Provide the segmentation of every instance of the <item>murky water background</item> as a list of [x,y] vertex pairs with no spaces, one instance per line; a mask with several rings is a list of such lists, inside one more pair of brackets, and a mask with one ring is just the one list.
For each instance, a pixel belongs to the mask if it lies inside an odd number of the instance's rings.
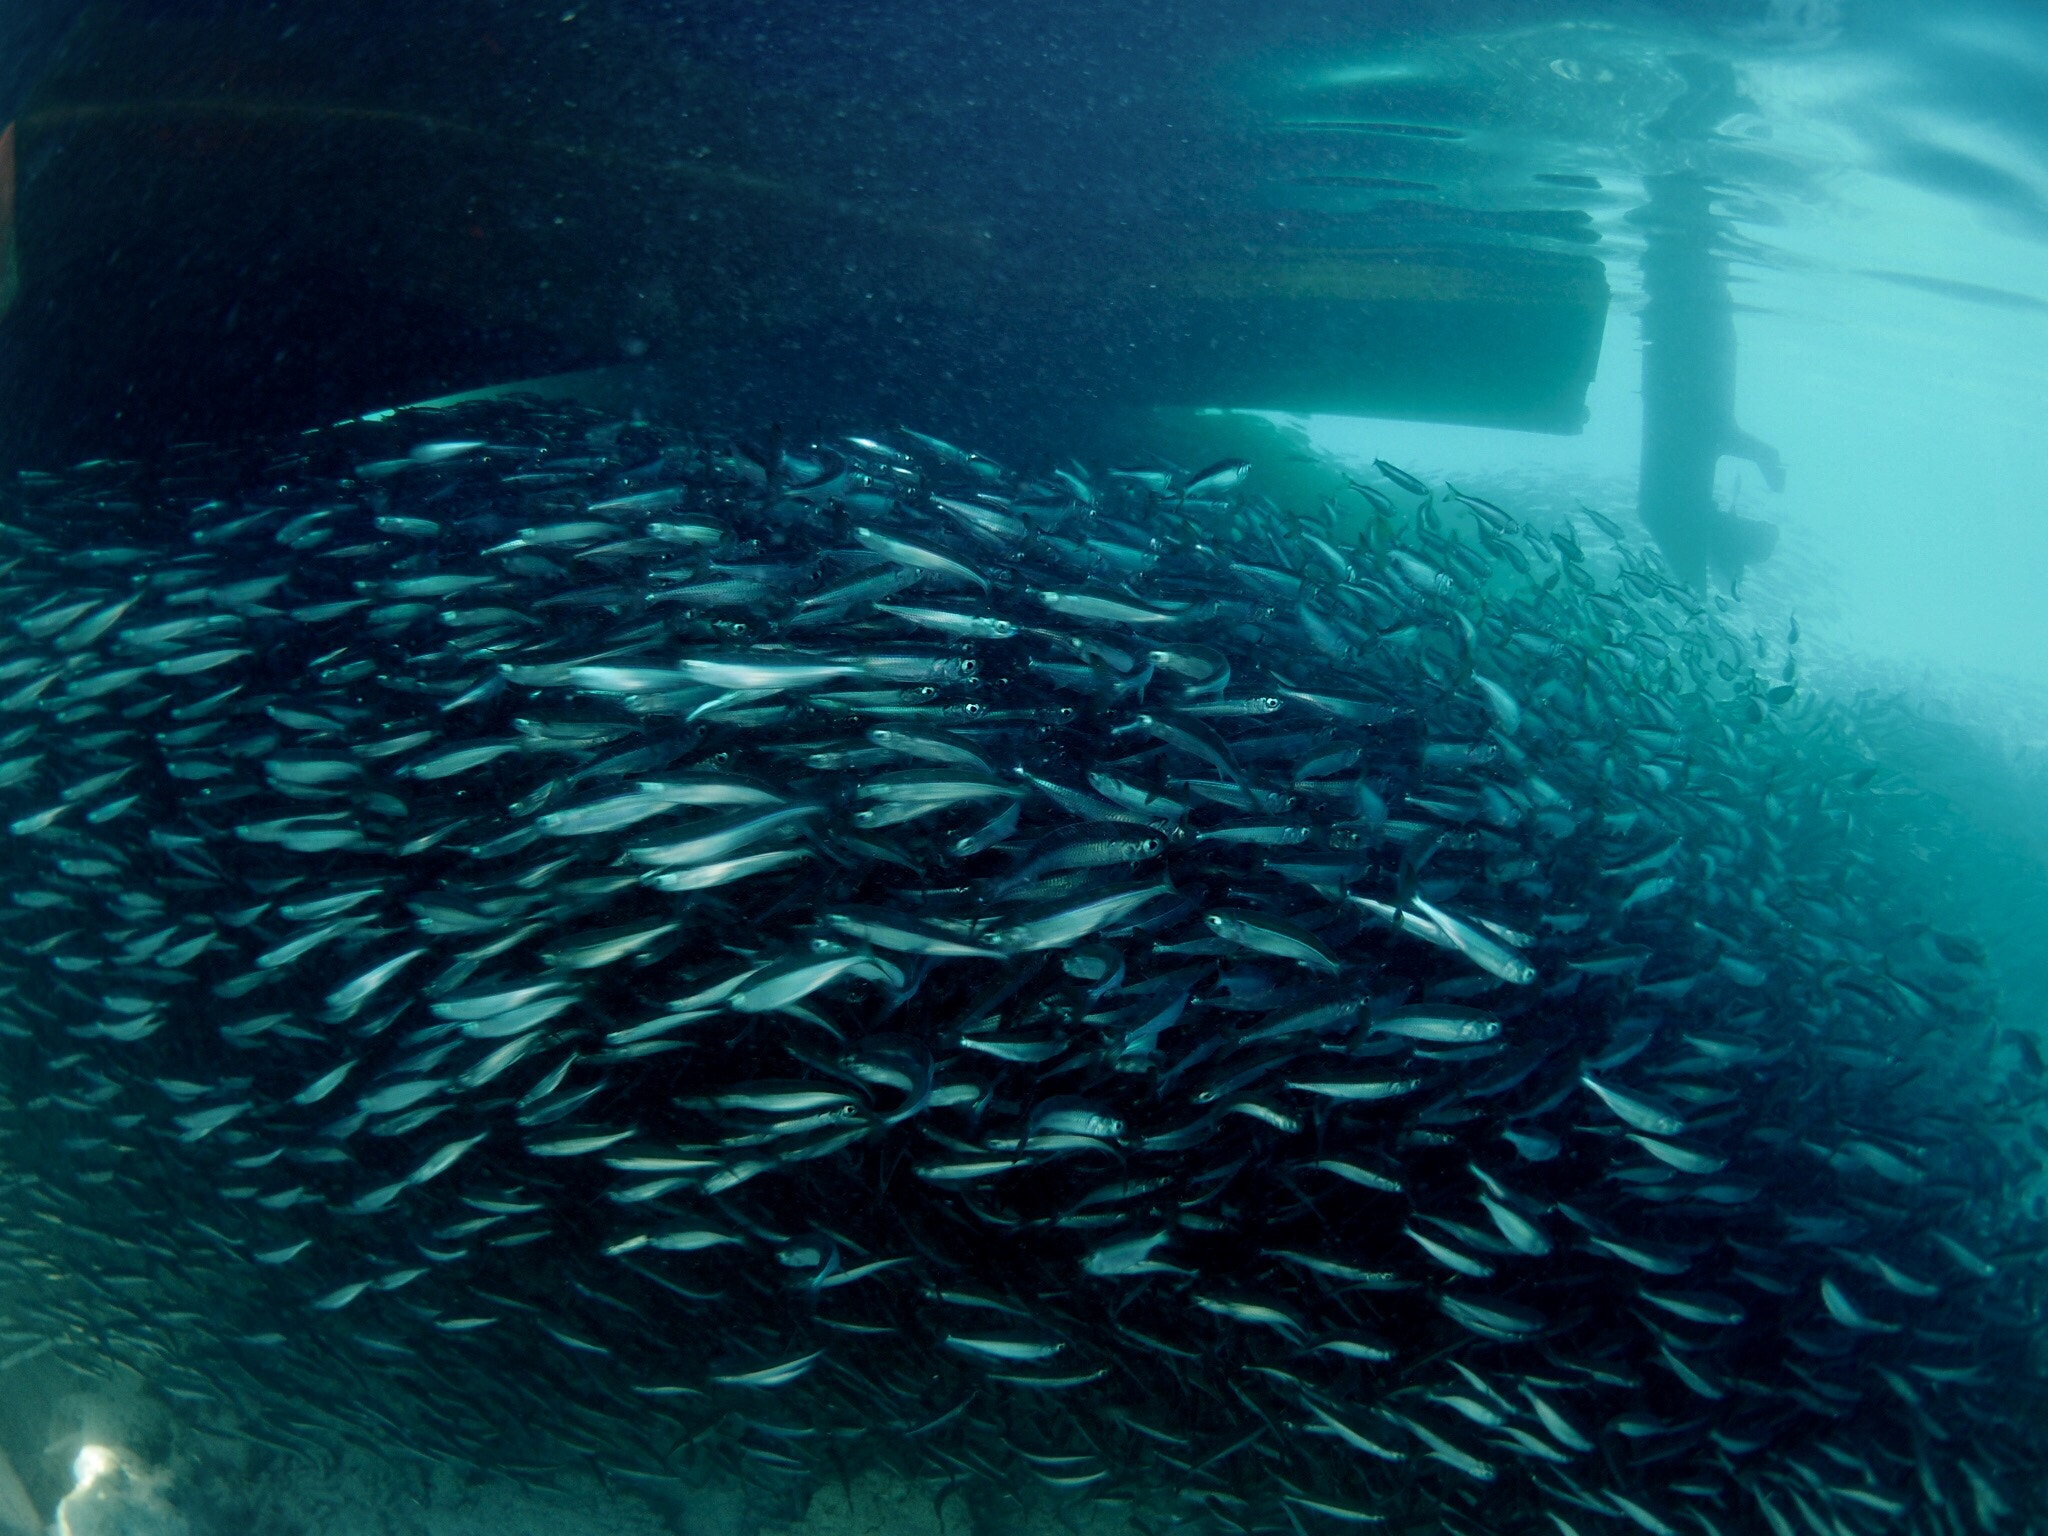
[[[618,413],[754,433],[753,451],[836,431],[916,427],[1031,468],[1160,452],[1185,472],[1242,452],[1252,492],[1307,509],[1383,459],[1547,525],[1586,527],[1588,505],[1640,537],[1644,335],[1655,331],[1657,253],[1680,249],[1710,264],[1732,294],[1731,421],[1757,442],[1713,471],[1719,507],[1776,530],[1774,550],[1703,582],[1721,622],[1776,659],[1796,623],[1801,687],[1854,706],[1876,759],[1931,810],[1897,866],[1937,929],[1980,937],[2003,1011],[1978,1036],[2021,1165],[2048,902],[2048,602],[2048,427],[2048,23],[2032,6],[1825,3],[1174,8],[1134,5],[684,7],[623,3],[464,15],[131,5],[0,17],[0,116],[14,120],[0,172],[0,452],[10,470],[163,454],[171,443],[293,430],[523,380]],[[0,1529],[33,1530],[74,1483],[79,1446],[104,1439],[131,1454],[136,1530],[305,1531],[727,1530],[806,1521],[821,1532],[952,1533],[998,1520],[946,1486],[856,1468],[778,1503],[731,1483],[649,1475],[625,1458],[461,1474],[405,1448],[408,1401],[388,1404],[381,1443],[340,1446],[236,1412],[232,1373],[204,1389],[95,1370],[92,1339],[147,1288],[97,1285],[83,1206],[45,1196],[55,1138],[10,1127],[10,1286],[0,1328],[0,1440],[25,1486],[0,1483]],[[1001,1517],[1106,1529],[1150,1512],[1077,1504]],[[1417,321],[1419,294],[1457,299]]]

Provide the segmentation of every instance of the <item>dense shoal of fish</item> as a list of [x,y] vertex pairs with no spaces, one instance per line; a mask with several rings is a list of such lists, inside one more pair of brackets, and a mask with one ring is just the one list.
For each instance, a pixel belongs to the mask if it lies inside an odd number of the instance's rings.
[[516,399],[344,424],[295,439],[21,475],[0,500],[0,1070],[5,1106],[4,1365],[39,1350],[135,1370],[173,1404],[289,1456],[339,1437],[536,1480],[571,1465],[656,1491],[717,1473],[774,1491],[878,1462],[1003,1509],[1104,1500],[1151,1528],[1844,1534],[2018,1530],[2039,1509],[2038,1249],[1996,1107],[1982,954],[1920,916],[1910,787],[1888,779],[1843,709],[1805,691],[1788,645],[1753,637],[1597,516],[1540,525],[1388,465],[1323,509],[1276,509],[1239,464],[1021,473],[909,431],[800,444],[689,435]]

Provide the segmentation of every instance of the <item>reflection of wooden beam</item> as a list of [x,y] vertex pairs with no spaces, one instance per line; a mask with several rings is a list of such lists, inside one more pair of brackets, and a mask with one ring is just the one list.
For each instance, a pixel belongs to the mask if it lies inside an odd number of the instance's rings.
[[1179,274],[1182,292],[1191,299],[1319,300],[1344,303],[1414,302],[1568,306],[1605,309],[1608,297],[1600,266],[1583,258],[1523,250],[1497,251],[1493,263],[1475,262],[1468,251],[1456,260],[1443,247],[1400,247],[1273,253],[1258,262],[1191,264]]

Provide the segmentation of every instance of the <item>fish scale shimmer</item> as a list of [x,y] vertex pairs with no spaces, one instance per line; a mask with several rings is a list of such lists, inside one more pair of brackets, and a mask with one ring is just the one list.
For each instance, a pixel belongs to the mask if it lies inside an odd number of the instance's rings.
[[2031,1512],[2035,1276],[2006,1255],[2036,1246],[1982,1098],[1988,992],[1973,944],[1925,926],[1909,872],[1918,799],[1889,788],[1849,709],[1813,696],[1637,548],[1526,524],[1488,503],[1401,493],[1356,517],[1263,503],[1241,471],[1021,474],[914,433],[763,448],[528,402],[495,402],[20,479],[0,504],[0,811],[8,825],[0,1016],[18,1207],[106,1239],[89,1322],[99,1347],[177,1397],[272,1402],[284,1421],[520,1475],[593,1462],[636,1478],[712,1468],[773,1490],[876,1464],[1045,1504],[1102,1499],[1155,1527],[1753,1532],[1995,1531]]

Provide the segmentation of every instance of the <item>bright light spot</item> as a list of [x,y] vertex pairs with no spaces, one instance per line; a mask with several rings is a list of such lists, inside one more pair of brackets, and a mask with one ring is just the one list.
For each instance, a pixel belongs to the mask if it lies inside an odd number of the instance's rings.
[[117,1461],[115,1454],[106,1447],[88,1444],[81,1448],[74,1460],[72,1468],[76,1489],[84,1489],[115,1468]]

